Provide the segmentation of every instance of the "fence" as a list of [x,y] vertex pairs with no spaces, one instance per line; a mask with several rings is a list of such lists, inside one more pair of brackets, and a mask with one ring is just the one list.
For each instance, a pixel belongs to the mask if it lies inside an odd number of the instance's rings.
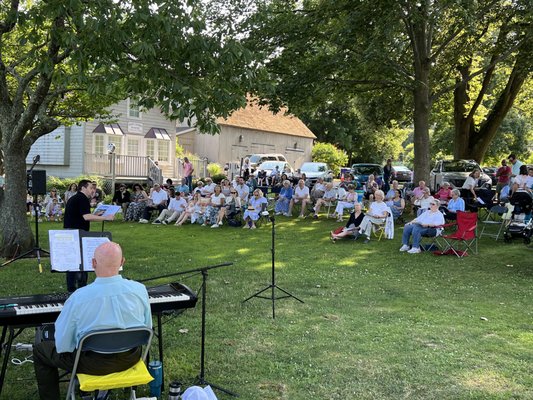
[[[193,178],[201,178],[207,176],[207,169],[208,161],[206,158],[200,159],[194,159],[190,158],[189,160],[192,164],[194,169]],[[183,168],[183,162],[184,162],[182,158],[176,158],[175,169],[175,176],[180,179],[184,177]]]

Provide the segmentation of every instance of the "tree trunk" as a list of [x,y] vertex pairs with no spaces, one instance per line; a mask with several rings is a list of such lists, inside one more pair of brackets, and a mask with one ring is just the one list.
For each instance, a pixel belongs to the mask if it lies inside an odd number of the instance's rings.
[[4,153],[5,183],[5,188],[2,195],[0,195],[0,232],[2,237],[2,241],[0,247],[0,253],[3,257],[10,258],[24,251],[30,250],[34,244],[34,238],[29,224],[27,220],[26,209],[26,192],[27,182],[25,157],[26,153],[21,147],[14,149],[12,148]]

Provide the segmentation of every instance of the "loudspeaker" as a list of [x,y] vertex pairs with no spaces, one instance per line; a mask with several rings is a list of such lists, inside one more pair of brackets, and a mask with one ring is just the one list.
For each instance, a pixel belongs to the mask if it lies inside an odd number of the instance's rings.
[[28,188],[32,195],[46,195],[46,170],[32,170],[28,175]]

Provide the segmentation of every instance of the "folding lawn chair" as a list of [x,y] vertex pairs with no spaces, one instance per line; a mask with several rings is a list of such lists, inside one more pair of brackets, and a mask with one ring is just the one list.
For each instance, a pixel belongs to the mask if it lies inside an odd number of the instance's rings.
[[458,257],[461,258],[467,255],[467,251],[469,250],[476,254],[478,253],[477,234],[477,229],[478,213],[457,211],[457,220],[455,224],[448,224],[448,226],[455,225],[456,227],[456,231],[450,234],[444,234],[440,236],[445,245],[444,249],[442,250],[442,254],[454,254]]
[[[484,220],[480,221],[483,227],[480,233],[479,237],[486,236],[495,238],[497,241],[509,223],[511,219],[514,206],[508,204],[504,206],[498,205],[493,206],[488,213]],[[496,233],[489,232],[485,232],[485,229],[489,226],[497,226],[499,227]]]

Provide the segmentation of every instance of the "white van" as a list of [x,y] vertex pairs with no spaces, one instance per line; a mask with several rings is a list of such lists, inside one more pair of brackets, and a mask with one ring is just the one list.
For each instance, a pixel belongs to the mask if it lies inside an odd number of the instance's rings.
[[266,153],[264,154],[253,154],[245,156],[244,158],[248,158],[250,161],[250,166],[252,170],[254,170],[261,164],[266,161],[278,161],[287,162],[287,161],[284,155],[280,154],[270,153]]

